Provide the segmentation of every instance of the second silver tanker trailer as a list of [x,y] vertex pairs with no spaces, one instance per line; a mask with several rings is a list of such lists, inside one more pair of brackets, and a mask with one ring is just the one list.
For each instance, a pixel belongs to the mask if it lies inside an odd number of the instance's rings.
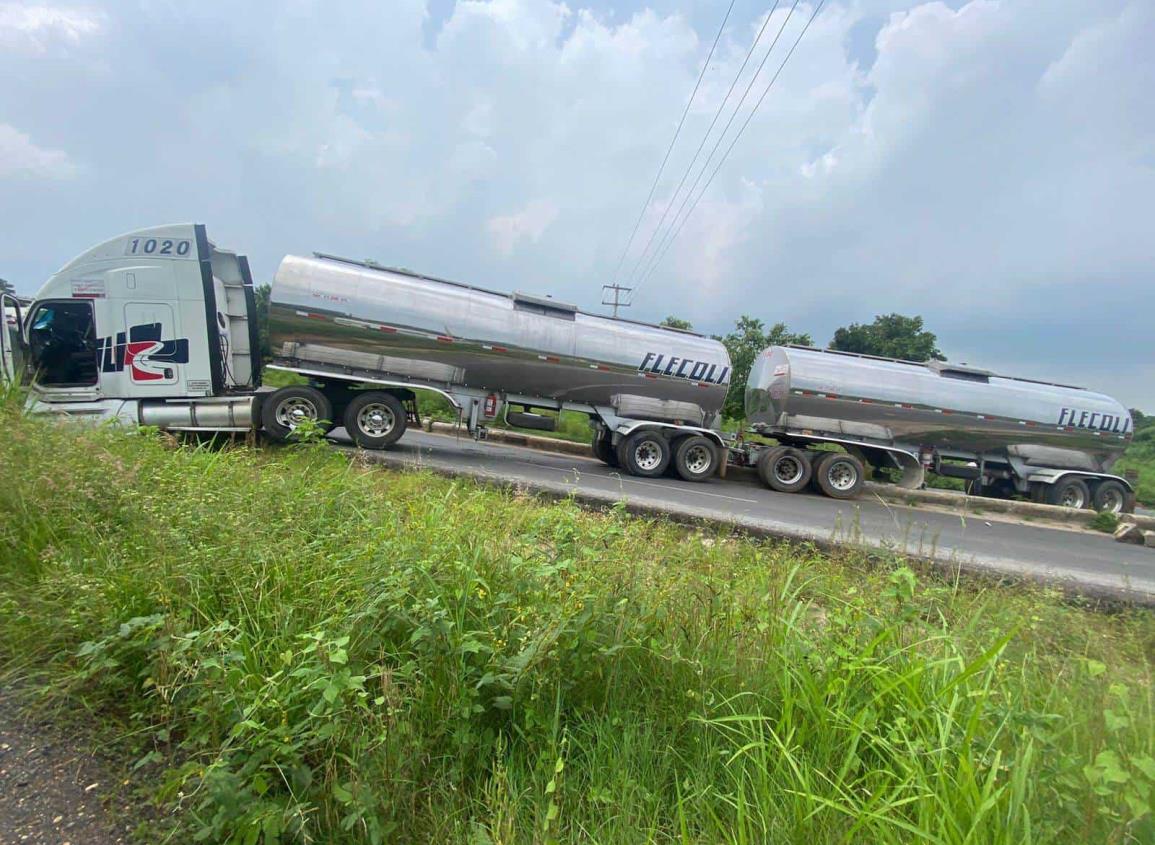
[[[382,448],[396,442],[416,416],[415,389],[433,390],[449,399],[476,437],[500,417],[519,427],[550,428],[553,418],[540,412],[580,411],[590,417],[595,455],[633,475],[656,476],[669,471],[700,482],[724,471],[728,460],[756,465],[769,487],[790,493],[813,481],[827,495],[846,499],[861,490],[866,463],[900,472],[904,486],[920,486],[926,469],[967,479],[987,493],[1023,493],[1058,504],[1124,511],[1134,499],[1130,484],[1108,471],[1132,435],[1130,417],[1115,400],[1088,391],[1001,377],[980,370],[849,356],[817,350],[772,348],[758,357],[746,387],[747,412],[755,431],[778,440],[778,445],[730,444],[715,430],[730,381],[730,362],[723,344],[701,335],[584,313],[547,297],[499,293],[378,265],[321,255],[285,258],[274,279],[269,316],[273,367],[305,375],[312,383],[262,390],[254,291],[246,258],[210,243],[202,224],[154,227],[114,238],[83,253],[50,278],[26,310],[5,296],[4,307],[21,314],[20,325],[6,328],[0,352],[27,352],[32,411],[188,431],[262,431],[283,440],[308,419],[324,430],[340,424],[361,447]],[[837,453],[813,447],[843,446]]]
[[[966,480],[973,493],[1002,497],[1024,494],[1039,502],[1120,512],[1134,509],[1134,492],[1128,480],[1108,472],[1133,437],[1132,422],[1127,409],[1110,397],[1076,387],[1002,376],[980,369],[937,362],[926,364],[802,347],[771,347],[758,356],[747,381],[745,397],[746,415],[754,432],[776,439],[778,446],[737,448],[738,459],[756,465],[764,482],[777,491],[795,492],[811,482],[836,499],[856,496],[865,480],[865,464],[894,471],[903,487],[920,487],[926,471]],[[842,446],[841,453],[815,447]]]

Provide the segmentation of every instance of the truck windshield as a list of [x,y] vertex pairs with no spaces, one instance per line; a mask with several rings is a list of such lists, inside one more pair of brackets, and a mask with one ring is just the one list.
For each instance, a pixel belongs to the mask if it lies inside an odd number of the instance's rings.
[[47,302],[38,307],[31,320],[28,336],[32,366],[37,383],[47,386],[84,386],[96,384],[98,376],[97,347],[92,307],[89,302]]

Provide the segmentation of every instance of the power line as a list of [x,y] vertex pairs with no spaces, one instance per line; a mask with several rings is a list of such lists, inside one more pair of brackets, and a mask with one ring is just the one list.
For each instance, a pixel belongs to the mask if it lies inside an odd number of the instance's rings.
[[781,0],[775,0],[774,6],[766,16],[761,27],[749,49],[725,96],[721,102],[708,128],[677,186],[665,206],[657,224],[651,234],[628,277],[634,278],[648,254],[656,236],[661,230],[669,211],[676,201],[687,178],[697,162],[701,152],[709,138],[757,46],[774,12]]
[[808,30],[824,4],[825,0],[819,0],[814,11],[806,23],[777,70],[750,112],[700,192],[679,224],[677,228],[645,275],[634,287],[634,294],[638,290],[656,269],[685,224],[704,195],[736,144],[796,49],[802,38]]
[[647,210],[652,200],[661,176],[673,150],[716,48],[736,1],[731,1],[704,63],[698,78],[682,114],[678,125],[665,154],[646,199],[642,206],[630,236],[623,250],[616,267],[611,281],[616,283],[618,275],[636,235]]
[[663,233],[657,248],[646,263],[641,265],[642,272],[631,276],[630,281],[636,283],[650,274],[671,235],[678,226],[678,220],[694,195],[696,189],[708,170],[747,98],[758,80],[800,1],[796,0],[789,10],[770,45],[747,85],[721,133],[716,140],[706,160],[697,174],[688,192],[684,195],[670,224]]

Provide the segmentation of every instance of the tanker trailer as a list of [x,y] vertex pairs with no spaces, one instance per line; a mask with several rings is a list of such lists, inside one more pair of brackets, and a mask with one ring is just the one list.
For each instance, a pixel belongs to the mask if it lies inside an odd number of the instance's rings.
[[[555,418],[535,411],[577,410],[590,416],[594,451],[603,461],[639,476],[659,476],[671,466],[686,480],[704,480],[724,468],[725,444],[713,429],[729,387],[730,362],[723,344],[698,334],[590,314],[547,297],[502,293],[361,261],[315,253],[314,257],[286,256],[275,275],[270,301],[270,338],[275,367],[306,375],[314,384],[281,389],[263,402],[262,426],[275,437],[285,437],[302,417],[342,424],[361,447],[382,448],[398,440],[415,410],[413,388],[440,392],[458,409],[459,418],[476,437],[485,437],[486,425],[503,417],[510,426],[550,429]],[[354,390],[353,385],[372,385],[372,390]]]
[[[1003,498],[1022,493],[1037,502],[1118,512],[1133,510],[1135,493],[1127,480],[1108,472],[1129,443],[1134,429],[1127,409],[1110,397],[1077,387],[996,375],[986,370],[938,362],[920,363],[804,347],[770,347],[757,358],[747,383],[744,406],[753,431],[779,441],[776,448],[748,449],[738,457],[756,465],[764,482],[773,489],[793,493],[812,481],[823,493],[840,499],[857,495],[864,481],[864,463],[899,471],[898,483],[909,488],[922,486],[925,471],[963,479],[973,493]],[[823,443],[845,447],[845,453],[812,449]]]

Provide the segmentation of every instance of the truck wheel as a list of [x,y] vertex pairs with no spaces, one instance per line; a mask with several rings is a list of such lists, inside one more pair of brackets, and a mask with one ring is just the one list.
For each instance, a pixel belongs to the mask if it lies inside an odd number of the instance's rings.
[[829,452],[821,457],[814,468],[814,473],[820,490],[827,496],[837,499],[849,499],[857,496],[863,487],[865,471],[862,462],[852,455],[845,453]]
[[1119,482],[1109,479],[1101,482],[1095,487],[1092,499],[1093,506],[1096,511],[1118,514],[1125,512],[1129,495],[1125,486]]
[[765,451],[758,460],[757,469],[759,476],[766,485],[776,491],[787,493],[797,492],[804,488],[811,479],[812,467],[806,456],[800,450],[784,446],[778,446]]
[[1089,506],[1091,499],[1089,488],[1081,478],[1066,478],[1052,485],[1048,493],[1047,502],[1053,505],[1081,509]]
[[642,477],[657,477],[663,474],[671,459],[671,450],[668,441],[655,431],[641,431],[631,435],[621,444],[618,456],[622,466],[629,474]]
[[275,441],[284,442],[290,439],[293,430],[304,420],[310,420],[320,425],[326,433],[333,428],[332,420],[333,412],[331,401],[319,390],[311,386],[296,385],[280,388],[264,400],[262,408],[262,426],[266,433]]
[[719,458],[715,444],[702,435],[693,435],[680,439],[674,452],[673,462],[677,473],[685,481],[698,482],[705,481],[717,471]]
[[592,450],[596,458],[607,465],[615,468],[620,466],[617,455],[612,443],[612,436],[608,431],[604,434],[599,432],[595,432],[592,442]]
[[347,433],[359,447],[370,449],[382,449],[395,443],[405,431],[407,426],[407,414],[401,402],[391,394],[379,391],[367,391],[356,395],[345,409],[344,422]]

